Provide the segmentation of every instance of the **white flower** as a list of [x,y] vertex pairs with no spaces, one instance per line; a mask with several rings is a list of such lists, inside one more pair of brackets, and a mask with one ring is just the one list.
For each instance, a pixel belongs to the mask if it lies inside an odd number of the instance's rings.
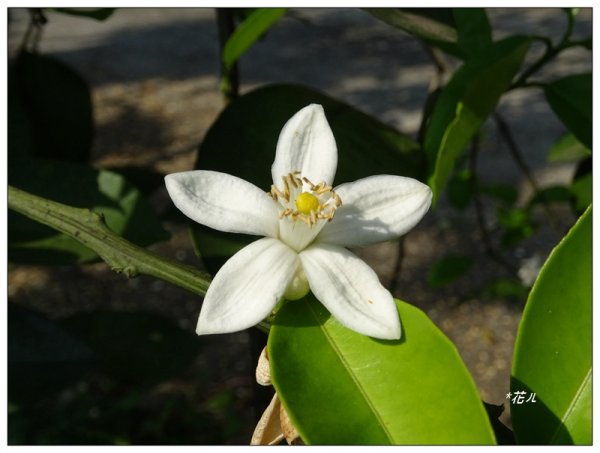
[[266,318],[282,297],[291,300],[302,298],[310,289],[319,301],[345,326],[359,333],[382,339],[399,339],[401,334],[398,312],[392,296],[380,283],[374,271],[344,246],[362,246],[392,239],[405,233],[417,224],[430,206],[431,194],[429,187],[411,178],[388,175],[373,176],[332,188],[337,165],[337,147],[321,105],[312,104],[299,111],[284,126],[278,140],[275,159],[271,169],[273,182],[270,192],[265,192],[245,180],[221,172],[198,170],[167,175],[165,179],[168,191],[175,205],[192,220],[217,230],[265,236],[240,250],[225,263],[215,276],[206,294],[197,325],[197,334],[227,333],[246,329]]

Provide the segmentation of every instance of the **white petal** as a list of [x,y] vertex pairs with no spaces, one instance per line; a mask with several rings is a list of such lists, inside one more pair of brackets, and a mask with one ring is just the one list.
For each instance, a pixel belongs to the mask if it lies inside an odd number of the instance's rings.
[[369,266],[349,251],[343,248],[328,244],[312,245],[299,254],[303,268],[313,293],[322,304],[345,326],[359,333],[380,339],[399,339],[401,332],[399,317],[395,303],[390,293],[380,284],[376,274]]
[[311,104],[298,112],[285,124],[280,134],[277,145],[276,155],[272,168],[273,183],[279,187],[282,185],[281,177],[293,171],[300,171],[302,175],[315,184],[323,181],[331,185],[334,179],[337,166],[337,149],[334,137],[326,118],[322,106],[315,104]]
[[342,206],[338,208],[332,221],[323,228],[316,239],[317,243],[330,243],[347,246],[362,246],[396,238],[404,234],[415,226],[425,214],[430,207],[432,194],[428,186],[412,178],[390,175],[379,175],[361,179],[351,183],[342,184],[334,190],[341,198]]
[[295,273],[298,263],[298,257],[291,249],[278,240],[270,238],[262,238],[243,248],[228,260],[218,272],[209,287],[203,303],[196,330],[197,334],[228,333],[246,329],[255,325],[267,316],[282,296]]
[[278,215],[275,203],[266,193],[250,183],[242,179],[228,174],[212,171],[197,170],[193,171],[170,174],[165,177],[166,187],[173,202],[186,216],[199,223],[220,231],[277,237],[279,228]]

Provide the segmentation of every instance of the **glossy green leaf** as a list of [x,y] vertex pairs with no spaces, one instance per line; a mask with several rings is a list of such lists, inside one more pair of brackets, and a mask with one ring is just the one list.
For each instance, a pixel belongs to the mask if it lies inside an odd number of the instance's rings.
[[462,255],[448,255],[435,263],[430,269],[427,280],[430,287],[441,287],[461,277],[470,270],[474,263],[473,259],[471,257]]
[[470,140],[494,109],[501,96],[508,87],[519,68],[531,42],[527,37],[514,36],[495,43],[485,54],[470,59],[457,71],[443,90],[436,104],[425,135],[424,148],[430,159],[431,165],[429,184],[433,192],[434,202],[438,199],[452,173],[456,161]]
[[548,162],[568,162],[577,161],[583,158],[591,156],[591,150],[587,148],[569,132],[561,136],[552,146],[548,155]]
[[[88,85],[82,77],[70,67],[55,58],[25,51],[21,51],[16,61],[15,72],[15,83],[11,88],[19,89],[19,98],[33,132],[33,154],[37,156],[83,162],[87,161],[90,155],[93,135],[93,119],[91,95]],[[13,131],[9,130],[9,142]]]
[[94,19],[98,21],[103,21],[110,17],[114,12],[117,8],[52,8],[54,11],[65,14],[74,16]]
[[365,11],[386,23],[409,33],[428,42],[451,54],[462,58],[466,55],[457,44],[458,37],[453,15],[451,9],[447,8],[365,8]]
[[592,329],[592,210],[590,206],[576,224],[552,252],[543,267],[530,293],[517,334],[511,382],[511,392],[520,391],[536,393],[536,403],[511,404],[512,423],[517,441],[521,444],[592,444],[591,405]]
[[546,98],[552,109],[558,117],[564,124],[583,145],[590,149],[592,148],[592,73],[586,73],[569,76],[554,82],[546,86],[544,90]]
[[225,67],[229,68],[270,28],[285,14],[287,8],[258,8],[253,11],[235,30],[225,44],[222,54],[222,60]]
[[[412,177],[422,180],[424,171],[423,155],[415,141],[365,114],[324,94],[302,86],[284,85],[273,85],[258,89],[236,99],[224,110],[208,132],[199,149],[196,168],[219,171],[234,175],[251,182],[267,192],[272,184],[271,168],[275,155],[277,139],[284,124],[300,109],[311,103],[322,104],[333,132],[338,147],[338,167],[334,186],[375,174],[394,174]],[[196,248],[209,270],[214,273],[227,258],[257,237],[223,233],[192,223],[192,232]]]
[[458,45],[468,57],[476,56],[487,50],[492,44],[492,34],[491,27],[484,8],[453,8],[453,15],[455,20],[458,37],[457,38]]
[[507,208],[501,205],[497,210],[497,220],[504,229],[503,235],[501,241],[502,247],[511,247],[517,244],[521,241],[531,236],[535,232],[536,225],[531,217],[531,214],[529,210],[520,208]]
[[488,444],[496,442],[489,420],[472,379],[454,346],[420,310],[401,301],[397,301],[403,328],[402,338],[397,341],[376,340],[353,332],[339,324],[313,296],[285,303],[277,314],[269,336],[268,347],[272,380],[282,403],[302,438],[307,444]]
[[[162,227],[152,208],[136,188],[131,185],[121,176],[112,172],[99,170],[77,163],[39,159],[18,159],[11,162],[8,174],[9,183],[29,192],[42,194],[49,199],[74,206],[88,208],[103,214],[108,225],[113,231],[138,245],[145,246],[168,238],[168,234]],[[11,210],[8,214],[8,259],[13,262],[45,264],[68,264],[88,262],[97,258],[97,254],[76,240],[47,227]]]

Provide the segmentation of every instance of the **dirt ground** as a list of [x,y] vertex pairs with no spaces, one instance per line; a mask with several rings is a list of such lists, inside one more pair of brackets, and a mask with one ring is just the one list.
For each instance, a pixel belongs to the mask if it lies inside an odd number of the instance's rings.
[[[198,144],[224,105],[218,86],[218,42],[213,9],[120,9],[104,23],[49,12],[40,50],[66,62],[78,70],[92,86],[96,131],[92,161],[96,167],[139,165],[165,173],[192,169]],[[421,43],[359,10],[294,9],[245,55],[240,64],[242,94],[265,83],[303,83],[342,100],[413,136],[416,132],[434,68]],[[482,295],[466,296],[495,277],[508,275],[485,254],[472,206],[461,212],[442,202],[405,239],[401,272],[395,276],[398,243],[386,243],[356,251],[375,269],[385,287],[396,281],[391,293],[423,309],[457,346],[485,401],[495,404],[506,404],[514,342],[524,302]],[[193,331],[201,302],[191,294],[162,282],[144,278],[128,280],[109,271],[103,263],[78,267],[9,266],[8,295],[13,303],[34,308],[52,319],[66,318],[77,312],[104,309],[158,313],[175,320],[180,327]],[[569,164],[547,164],[546,155],[550,146],[565,130],[550,110],[539,90],[516,90],[503,98],[499,110],[508,120],[526,160],[541,186],[569,182],[575,169]],[[202,391],[211,395],[224,386],[234,392],[235,405],[242,414],[242,425],[226,439],[226,443],[246,443],[259,414],[252,407],[254,384],[252,377],[256,351],[248,350],[253,340],[250,332],[206,338],[207,346],[195,366],[211,365],[211,380]],[[557,9],[493,9],[488,12],[498,39],[516,31],[547,35],[558,40],[564,27],[564,15]],[[493,123],[488,123],[481,150],[480,169],[484,180],[518,186],[523,201],[531,190],[508,154]],[[557,231],[549,227],[540,211],[541,229],[532,237],[504,254],[517,269],[536,254],[543,260],[575,218],[567,209],[556,208],[554,215],[560,221]],[[467,251],[478,263],[466,276],[438,290],[426,285],[427,270],[445,253]],[[198,266],[185,225],[170,222],[171,241],[152,247],[158,252]],[[574,49],[541,72],[544,79],[591,69],[591,53]],[[10,11],[9,46],[13,53],[23,36],[28,16],[24,10]],[[578,18],[577,35],[591,34],[591,11],[585,9]],[[165,190],[156,190],[151,200],[159,213],[171,206]],[[494,206],[486,206],[487,219],[492,223]],[[536,46],[527,57],[531,60],[542,51]],[[507,410],[501,420],[510,425]]]

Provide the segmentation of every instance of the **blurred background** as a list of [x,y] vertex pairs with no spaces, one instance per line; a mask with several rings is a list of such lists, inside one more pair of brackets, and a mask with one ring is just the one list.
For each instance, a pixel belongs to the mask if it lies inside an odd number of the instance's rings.
[[[8,283],[9,313],[9,444],[246,444],[274,390],[256,386],[253,371],[266,336],[254,330],[227,335],[196,337],[194,330],[202,300],[184,290],[147,277],[127,279],[100,262],[83,266],[49,266],[9,263]],[[147,196],[171,238],[151,247],[155,252],[201,268],[202,264],[194,254],[186,219],[174,209],[162,184],[162,175],[193,168],[199,143],[226,104],[219,89],[219,43],[215,9],[118,9],[103,22],[47,10],[38,51],[66,63],[90,85],[94,127],[91,161],[96,168],[111,168],[127,176]],[[507,269],[486,254],[473,205],[459,210],[445,199],[399,244],[395,241],[355,251],[373,267],[395,296],[421,308],[456,345],[480,391],[483,400],[498,406],[506,402],[514,340],[527,292],[542,262],[576,218],[567,205],[551,204],[556,225],[550,225],[541,209],[533,211],[534,234],[523,233],[516,245],[502,250]],[[345,102],[416,138],[428,92],[437,72],[429,50],[416,39],[357,9],[292,9],[239,61],[241,95],[265,84],[285,82],[307,85]],[[569,183],[576,169],[573,163],[548,163],[548,149],[566,130],[550,109],[539,90],[513,90],[503,97],[499,109],[540,188]],[[478,165],[482,179],[516,188],[517,204],[527,202],[532,189],[512,159],[507,158],[506,139],[492,120],[484,126]],[[565,28],[565,14],[558,9],[491,9],[488,13],[496,39],[518,32],[543,35],[559,40]],[[591,51],[573,47],[540,72],[540,80],[591,70]],[[14,61],[31,21],[29,10],[9,9],[9,55]],[[465,267],[456,278],[438,279],[431,269],[440,259],[457,250],[469,256],[469,262],[450,260],[448,266]],[[574,36],[584,38],[592,33],[592,11],[583,9],[576,18]],[[533,45],[525,62],[535,61],[544,48]],[[489,223],[494,221],[495,203],[483,205]],[[445,59],[449,69],[458,66],[458,61]],[[511,426],[507,410],[500,419]]]

